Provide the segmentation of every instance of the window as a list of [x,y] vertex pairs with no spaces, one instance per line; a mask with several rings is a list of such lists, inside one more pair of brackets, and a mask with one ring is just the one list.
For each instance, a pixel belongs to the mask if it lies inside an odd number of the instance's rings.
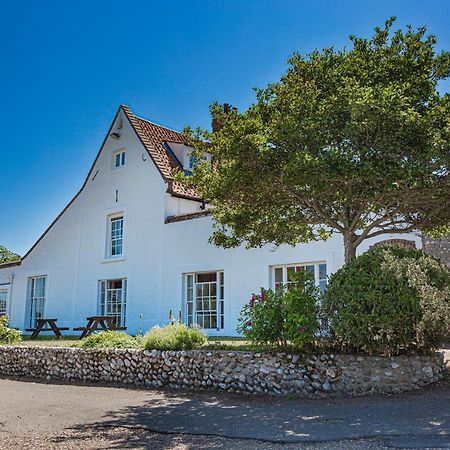
[[115,168],[119,168],[125,165],[126,154],[125,151],[120,151],[113,154],[113,167]]
[[6,289],[1,289],[0,292],[0,316],[3,316],[7,314],[7,302],[8,290]]
[[44,312],[45,301],[46,287],[46,276],[40,276],[38,277],[33,277],[29,278],[29,300],[28,304],[29,308],[29,324],[30,328],[36,327],[36,320],[44,317]]
[[214,272],[194,273],[185,275],[186,297],[186,309],[187,324],[190,325],[196,324],[205,329],[212,329],[219,330],[224,328],[224,274],[222,271]]
[[126,312],[126,301],[127,279],[116,279],[114,280],[103,280],[99,282],[99,311],[100,315],[109,316],[113,317],[113,322],[116,326],[121,327],[125,326]]
[[109,217],[109,232],[108,255],[110,257],[114,257],[119,256],[123,254],[123,232],[124,220],[122,215],[116,216]]
[[325,291],[327,284],[327,269],[325,263],[315,263],[311,264],[298,264],[278,266],[273,267],[273,285],[275,289],[277,289],[283,286],[289,286],[292,282],[292,274],[304,270],[311,273],[315,283],[319,288],[321,292]]

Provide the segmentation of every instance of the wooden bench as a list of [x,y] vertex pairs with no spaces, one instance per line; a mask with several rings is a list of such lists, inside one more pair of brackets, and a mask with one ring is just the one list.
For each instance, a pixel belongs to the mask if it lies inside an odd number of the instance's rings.
[[58,337],[62,337],[61,331],[65,331],[71,329],[68,327],[58,327],[56,323],[57,319],[41,318],[36,320],[36,324],[37,324],[35,328],[28,328],[24,331],[33,332],[29,339],[36,339],[42,331],[43,332],[51,331]]
[[73,328],[73,331],[81,331],[82,333],[80,339],[84,338],[93,332],[98,330],[109,331],[119,331],[126,330],[128,327],[118,327],[113,323],[114,317],[110,316],[93,316],[87,318],[87,322],[86,326],[82,327],[77,327]]

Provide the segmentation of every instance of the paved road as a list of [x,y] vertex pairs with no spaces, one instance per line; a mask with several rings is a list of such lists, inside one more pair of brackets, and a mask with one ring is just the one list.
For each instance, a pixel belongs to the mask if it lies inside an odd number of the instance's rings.
[[[126,389],[113,387],[62,385],[0,380],[0,447],[43,448],[193,448],[234,448],[231,444],[216,444],[223,438],[243,440],[235,448],[306,448],[311,445],[315,448],[354,448],[369,447],[422,448],[450,448],[450,384],[446,383],[421,391],[393,397],[368,397],[345,400],[293,400],[263,399],[244,396]],[[169,444],[166,440],[153,440],[152,445],[146,446],[142,433],[150,433],[147,439],[163,436],[201,435],[197,444],[193,441],[188,445]],[[114,445],[82,447],[88,432],[91,437],[106,430],[115,431]],[[206,447],[200,446],[200,442],[205,443],[205,435],[213,439]],[[107,442],[110,437],[102,435],[101,439]],[[52,442],[44,441],[45,435]]]

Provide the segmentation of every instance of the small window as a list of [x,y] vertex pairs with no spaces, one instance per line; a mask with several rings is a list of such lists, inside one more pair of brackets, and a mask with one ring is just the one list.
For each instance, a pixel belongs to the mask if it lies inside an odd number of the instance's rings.
[[123,166],[125,165],[126,155],[125,151],[121,151],[114,154],[113,162],[113,166],[114,168],[118,168]]
[[114,257],[119,256],[123,254],[123,231],[124,221],[123,216],[115,216],[109,218],[109,232],[108,257]]

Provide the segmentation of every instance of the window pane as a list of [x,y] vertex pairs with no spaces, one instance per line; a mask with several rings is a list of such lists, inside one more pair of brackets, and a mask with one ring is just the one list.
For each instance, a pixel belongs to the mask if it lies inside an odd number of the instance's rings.
[[326,280],[320,280],[319,283],[319,288],[321,292],[324,292],[326,290],[327,282]]
[[295,267],[288,267],[287,270],[287,282],[292,281],[292,275],[295,274]]
[[7,292],[6,290],[2,290],[1,292],[0,290],[0,316],[5,315],[6,315],[7,297]]
[[327,277],[327,269],[326,264],[320,264],[319,267],[319,279],[326,279]]
[[213,272],[209,273],[205,273],[197,274],[196,279],[197,277],[197,282],[200,283],[216,281],[217,276],[216,272]]

